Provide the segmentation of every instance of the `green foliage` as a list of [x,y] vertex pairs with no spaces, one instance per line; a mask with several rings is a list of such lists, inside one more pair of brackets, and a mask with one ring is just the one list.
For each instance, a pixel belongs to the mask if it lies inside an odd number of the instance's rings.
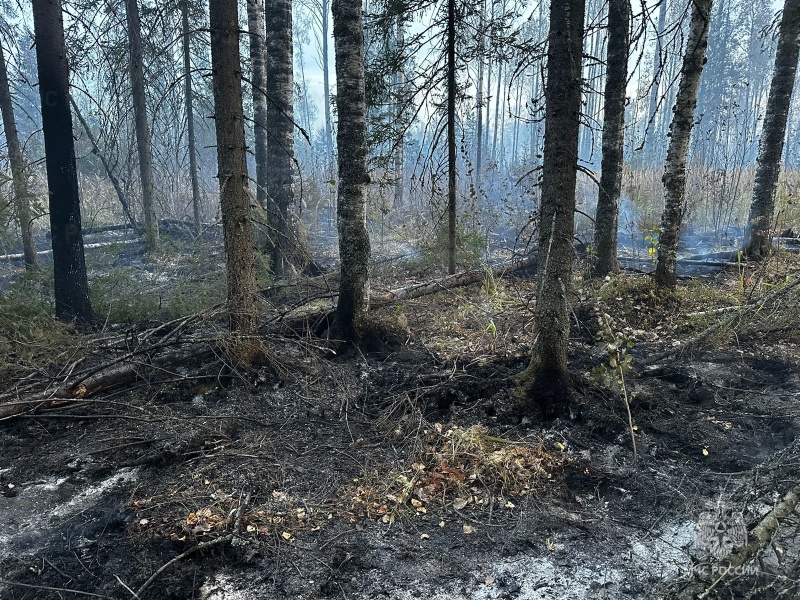
[[118,264],[119,246],[111,246],[87,256],[87,267],[90,273],[90,295],[95,312],[99,319],[113,323],[134,323],[149,320],[168,320],[195,313],[224,301],[226,292],[225,272],[221,254],[209,245],[199,242],[189,245],[165,244],[159,251],[152,264],[131,266]]
[[[481,265],[484,261],[486,249],[486,240],[484,235],[476,231],[469,231],[459,228],[456,232],[456,262],[468,268],[473,268]],[[421,251],[420,266],[426,268],[436,267],[447,264],[448,241],[448,228],[444,222],[435,230],[432,238],[421,244]]]

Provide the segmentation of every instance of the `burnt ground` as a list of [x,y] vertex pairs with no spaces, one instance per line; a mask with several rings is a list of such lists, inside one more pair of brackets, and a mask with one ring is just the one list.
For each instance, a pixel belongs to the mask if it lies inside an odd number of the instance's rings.
[[[521,278],[415,300],[379,312],[377,319],[387,325],[376,348],[329,350],[323,340],[287,333],[265,336],[262,366],[243,369],[223,355],[170,369],[150,371],[136,383],[88,399],[0,422],[0,597],[4,599],[106,597],[139,598],[227,600],[257,598],[449,598],[676,598],[694,565],[709,564],[708,551],[696,541],[700,515],[725,503],[752,528],[800,478],[800,355],[795,337],[727,336],[710,349],[687,352],[647,368],[635,365],[626,377],[639,459],[634,461],[621,386],[598,382],[587,372],[606,363],[605,349],[595,341],[598,311],[613,314],[637,358],[647,358],[691,334],[685,321],[656,316],[635,293],[613,294],[599,307],[591,299],[577,304],[572,349],[581,401],[572,418],[543,423],[519,418],[513,380],[527,362],[533,281]],[[797,598],[800,548],[796,518],[785,520],[770,546],[759,554],[755,572],[716,583],[710,598]],[[219,327],[205,322],[197,330],[210,337]],[[139,329],[116,328],[112,333],[133,338]],[[109,358],[94,350],[89,361]]]

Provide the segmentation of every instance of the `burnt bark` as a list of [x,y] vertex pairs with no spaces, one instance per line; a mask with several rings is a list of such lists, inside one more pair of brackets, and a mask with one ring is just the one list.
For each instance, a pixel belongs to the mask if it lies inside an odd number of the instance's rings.
[[694,114],[697,103],[697,95],[706,56],[712,0],[693,0],[689,36],[681,70],[681,77],[673,111],[673,117],[670,127],[670,141],[667,153],[663,178],[665,205],[662,217],[658,248],[655,281],[660,288],[673,288],[676,284],[676,257],[683,212],[684,197],[686,184],[686,161],[694,120]]
[[268,202],[267,187],[268,175],[267,158],[268,154],[267,121],[268,103],[266,93],[267,85],[264,4],[264,0],[247,0],[247,8],[250,60],[252,67],[252,75],[251,79],[252,89],[254,141],[254,151],[256,174],[256,199],[258,203],[264,210],[268,210]]
[[10,89],[5,58],[2,46],[0,43],[0,108],[12,174],[13,200],[16,216],[20,229],[23,248],[24,263],[28,269],[36,266],[36,251],[31,231],[32,222],[27,182],[27,172],[17,130]]
[[447,255],[448,259],[448,274],[454,274],[456,269],[456,188],[457,182],[456,159],[456,137],[455,132],[456,90],[455,39],[456,35],[455,26],[455,0],[448,0],[447,33],[447,131],[448,165],[448,247]]
[[745,245],[745,254],[750,258],[758,260],[769,256],[772,245],[772,230],[775,208],[775,200],[786,134],[787,121],[798,63],[798,52],[800,48],[800,0],[785,0],[780,26],[778,44],[760,144]]
[[194,120],[192,75],[190,45],[189,8],[189,0],[185,0],[181,3],[182,21],[182,43],[184,70],[184,103],[187,121],[187,130],[190,179],[191,183],[193,215],[196,234],[200,235],[202,227],[200,204],[200,191],[198,173],[195,129]]
[[519,380],[523,401],[522,410],[536,412],[548,417],[566,413],[574,393],[567,363],[573,252],[574,218],[580,117],[582,40],[584,27],[585,0],[567,0],[563,2],[550,2],[550,28],[548,37],[545,130],[541,199],[537,299],[534,315],[535,330],[531,363]]
[[267,159],[267,191],[269,199],[268,213],[272,245],[271,254],[273,275],[278,278],[284,274],[295,240],[290,209],[294,202],[292,172],[294,159],[293,132],[293,104],[294,100],[292,24],[292,0],[267,0],[266,9],[269,16],[266,25],[267,63],[266,67],[268,103],[266,117],[268,136]]
[[143,55],[138,0],[125,0],[126,17],[128,33],[129,51],[129,74],[131,83],[140,177],[145,234],[145,244],[148,250],[153,250],[158,243],[158,223],[155,213],[154,192],[155,188],[153,175],[151,138],[147,114],[142,57]]
[[624,157],[623,150],[625,127],[625,111],[628,55],[630,43],[629,36],[631,16],[630,0],[609,0],[607,55],[607,70],[604,94],[604,112],[602,146],[601,175],[595,221],[595,236],[594,243],[596,255],[594,274],[601,277],[618,270],[617,257],[617,243],[618,215]]
[[45,152],[54,272],[55,317],[63,321],[75,321],[81,325],[90,325],[94,319],[88,289],[81,224],[80,202],[69,96],[68,67],[64,36],[61,0],[33,0],[34,29]]
[[255,306],[255,279],[253,237],[250,214],[242,97],[242,74],[239,51],[238,0],[210,0],[211,53],[219,184],[224,239],[227,256],[227,309],[229,314],[231,331],[248,335],[255,333],[257,326],[257,314]]
[[338,122],[337,137],[338,163],[338,192],[337,221],[341,267],[340,286],[334,324],[334,334],[346,340],[357,340],[360,323],[368,308],[369,298],[369,285],[368,266],[370,254],[370,242],[366,224],[366,191],[370,180],[367,169],[367,146],[363,27],[361,0],[334,0],[332,7],[334,24],[335,55],[336,61]]

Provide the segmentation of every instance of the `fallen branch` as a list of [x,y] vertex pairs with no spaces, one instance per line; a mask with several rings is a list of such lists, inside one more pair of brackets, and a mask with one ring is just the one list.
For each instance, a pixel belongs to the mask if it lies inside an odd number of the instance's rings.
[[800,284],[800,277],[792,282],[782,287],[766,297],[741,306],[736,312],[716,323],[711,325],[695,336],[664,352],[638,360],[639,364],[643,366],[649,366],[676,355],[703,342],[715,333],[732,326],[737,320],[741,319],[747,315],[759,312],[768,304],[773,304],[780,298],[795,288]]
[[235,516],[233,532],[224,536],[205,542],[200,543],[175,557],[160,567],[135,593],[136,598],[143,598],[145,593],[150,586],[163,572],[176,563],[197,552],[232,540],[240,531],[242,517],[244,508],[249,504],[251,496],[249,492],[244,500],[240,502]]
[[203,359],[215,353],[215,349],[206,342],[196,344],[185,349],[176,350],[160,356],[154,357],[148,362],[126,362],[121,364],[119,359],[98,369],[93,375],[70,380],[51,393],[0,405],[0,421],[21,415],[59,407],[77,400],[83,400],[102,392],[134,381],[143,376],[143,370],[155,368],[162,369],[195,360]]

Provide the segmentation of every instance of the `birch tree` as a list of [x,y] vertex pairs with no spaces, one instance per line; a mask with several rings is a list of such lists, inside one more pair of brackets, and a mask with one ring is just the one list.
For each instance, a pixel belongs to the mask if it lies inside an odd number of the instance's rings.
[[775,199],[786,134],[786,127],[797,68],[800,39],[800,0],[785,0],[783,12],[780,24],[778,45],[761,138],[751,205],[749,215],[745,252],[749,258],[760,259],[769,256],[772,241],[771,231],[775,208]]
[[686,162],[694,119],[698,90],[705,61],[711,11],[712,0],[692,0],[692,7],[689,34],[681,71],[681,76],[670,126],[670,139],[662,181],[664,186],[665,204],[662,216],[655,275],[656,284],[661,288],[676,286],[676,257],[683,212],[684,195],[686,186]]

